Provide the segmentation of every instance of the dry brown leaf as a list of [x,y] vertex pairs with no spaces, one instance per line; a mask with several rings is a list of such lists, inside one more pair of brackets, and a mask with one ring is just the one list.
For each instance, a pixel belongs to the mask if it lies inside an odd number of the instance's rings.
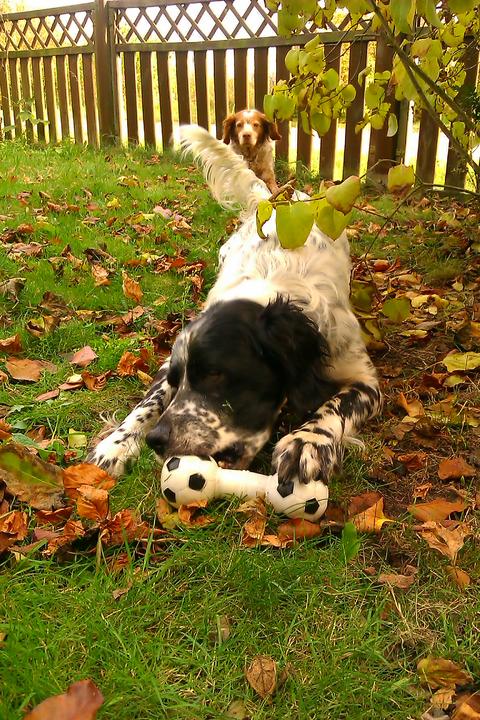
[[109,272],[107,269],[100,265],[95,263],[91,267],[91,273],[94,280],[94,283],[96,287],[110,285]]
[[79,516],[97,522],[101,522],[106,519],[109,509],[109,495],[106,490],[88,485],[82,485],[77,488],[77,512]]
[[6,485],[9,494],[39,510],[51,510],[64,506],[65,502],[61,468],[32,455],[25,446],[12,443],[0,448],[0,478]]
[[28,525],[26,513],[18,510],[14,510],[1,517],[0,518],[0,554],[2,553],[17,542],[23,540],[28,533]]
[[425,411],[423,405],[418,399],[414,399],[408,402],[404,394],[401,392],[397,398],[397,404],[404,409],[409,417],[417,418],[425,415]]
[[38,705],[24,717],[24,720],[95,720],[98,710],[103,703],[104,699],[101,692],[90,679],[79,681],[73,684],[67,689],[66,693],[48,698]]
[[135,512],[127,509],[119,512],[110,520],[104,526],[100,535],[102,543],[107,546],[123,545],[125,542],[129,542],[148,534],[149,530],[148,525],[140,520]]
[[351,497],[348,506],[347,517],[350,518],[366,510],[377,503],[382,498],[381,494],[375,491],[368,491],[360,495]]
[[432,707],[446,709],[452,704],[453,698],[455,694],[455,687],[442,687],[433,694],[431,698],[431,703]]
[[0,340],[0,352],[2,353],[6,352],[9,354],[19,354],[22,350],[22,343],[20,335],[17,333],[16,335],[6,338]]
[[178,515],[178,512],[172,510],[172,509],[166,500],[162,496],[156,500],[156,513],[159,520],[163,528],[171,530],[178,526],[180,522]]
[[466,572],[460,568],[454,566],[448,565],[446,568],[446,572],[459,588],[463,590],[471,584],[471,579],[467,572]]
[[440,462],[438,470],[438,476],[441,480],[454,479],[458,479],[462,477],[473,477],[475,474],[475,468],[470,465],[461,457],[455,457],[453,458],[445,459]]
[[112,375],[112,371],[108,370],[98,375],[94,375],[88,371],[84,371],[80,374],[85,385],[89,390],[97,392],[102,390],[105,386],[109,377]]
[[207,506],[209,500],[203,499],[190,503],[187,505],[181,505],[178,509],[178,516],[181,523],[190,527],[198,527],[205,526],[213,522],[213,518],[206,514],[199,513],[199,511]]
[[58,325],[60,321],[60,318],[50,315],[46,315],[27,321],[24,328],[32,335],[35,337],[43,337],[50,334]]
[[255,690],[260,697],[264,699],[273,695],[276,689],[277,683],[277,669],[275,660],[269,656],[259,655],[254,658],[249,666],[246,670],[246,678],[251,687]]
[[143,292],[138,282],[132,278],[130,278],[126,272],[122,272],[122,284],[123,292],[125,297],[133,300],[137,303],[139,303],[143,296]]
[[38,401],[44,401],[58,397],[60,393],[60,389],[58,388],[54,388],[56,389],[41,394],[36,397],[35,400]]
[[398,454],[397,458],[407,469],[412,472],[420,469],[424,467],[426,463],[427,459],[427,454],[422,451],[417,451],[399,455]]
[[472,679],[471,675],[460,667],[457,663],[447,659],[429,656],[417,662],[417,669],[422,683],[428,685],[431,689],[442,688],[451,688],[468,684]]
[[69,498],[74,499],[78,496],[78,488],[83,485],[87,485],[108,491],[112,489],[116,484],[116,480],[104,470],[95,465],[87,463],[82,463],[69,467],[63,470],[63,483],[65,491]]
[[43,525],[47,524],[55,526],[64,525],[69,519],[73,510],[73,506],[66,506],[53,511],[43,510],[37,510],[35,514],[37,525]]
[[139,357],[128,351],[124,352],[119,361],[117,367],[117,372],[120,377],[127,377],[136,375],[138,370],[146,372],[149,369],[147,360],[148,358],[148,352],[146,348],[142,348]]
[[463,546],[465,538],[471,534],[471,528],[465,523],[454,523],[452,528],[430,521],[423,524],[418,530],[421,536],[428,544],[431,548],[436,550],[454,562],[459,551]]
[[98,358],[98,356],[91,347],[87,345],[82,348],[73,354],[70,360],[70,364],[76,365],[83,368]]
[[429,502],[415,504],[408,506],[408,510],[415,518],[424,522],[430,521],[441,522],[449,517],[453,512],[461,512],[468,507],[467,503],[461,500],[454,501],[452,502],[442,498],[438,498]]
[[382,584],[386,584],[392,587],[403,589],[408,589],[415,581],[415,577],[417,570],[416,568],[412,568],[412,572],[407,575],[397,574],[393,573],[391,574],[387,574],[383,573],[379,575],[377,581]]
[[32,382],[36,382],[40,379],[41,375],[45,368],[43,361],[24,359],[13,359],[5,362],[5,367],[12,378],[18,380]]
[[415,499],[419,498],[424,499],[428,493],[431,488],[433,487],[432,483],[424,483],[426,484],[422,484],[415,487],[413,493],[413,498]]
[[243,527],[242,543],[241,544],[249,546],[255,545],[261,542],[265,533],[266,522],[266,518],[259,515],[254,515],[246,521]]
[[373,532],[377,533],[381,531],[383,524],[394,521],[386,517],[383,512],[384,499],[382,497],[373,505],[366,510],[350,518],[359,532]]
[[76,521],[69,519],[63,528],[61,534],[55,533],[52,534],[52,538],[48,543],[48,545],[44,552],[45,555],[50,556],[54,554],[61,547],[67,546],[79,538],[82,538],[85,534],[85,529],[80,521]]
[[323,528],[319,524],[306,520],[298,518],[292,518],[280,524],[277,531],[281,541],[293,540],[299,540],[308,539],[320,536],[323,532]]
[[452,716],[452,720],[480,720],[480,692],[477,692],[470,695],[463,695],[456,699],[456,708]]

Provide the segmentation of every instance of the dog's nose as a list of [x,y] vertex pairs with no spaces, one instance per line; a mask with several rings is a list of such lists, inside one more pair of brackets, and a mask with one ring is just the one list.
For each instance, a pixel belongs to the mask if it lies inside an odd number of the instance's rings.
[[146,442],[149,447],[159,454],[163,454],[168,446],[172,428],[171,423],[166,419],[162,419],[157,426],[146,435]]

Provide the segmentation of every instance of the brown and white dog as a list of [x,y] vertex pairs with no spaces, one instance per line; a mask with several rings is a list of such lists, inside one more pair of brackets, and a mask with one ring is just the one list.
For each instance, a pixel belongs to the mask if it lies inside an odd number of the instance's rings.
[[264,182],[273,194],[278,188],[275,177],[273,154],[273,142],[282,139],[275,123],[268,120],[265,114],[257,110],[251,110],[243,110],[228,116],[223,123],[223,135],[222,139],[225,144],[230,144],[233,150],[244,158],[253,172]]

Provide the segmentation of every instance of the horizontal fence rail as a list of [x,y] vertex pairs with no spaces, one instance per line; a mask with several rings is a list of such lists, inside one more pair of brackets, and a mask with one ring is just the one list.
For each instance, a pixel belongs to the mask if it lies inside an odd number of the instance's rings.
[[[248,107],[263,108],[263,98],[279,80],[289,78],[284,62],[289,47],[302,45],[312,37],[307,26],[305,35],[289,38],[278,36],[274,17],[262,0],[136,0],[100,0],[80,5],[0,15],[0,130],[4,139],[25,136],[31,141],[55,143],[65,139],[97,146],[104,141],[140,143],[164,149],[176,138],[179,124],[196,122],[221,138],[223,119],[232,111]],[[355,129],[364,112],[364,82],[357,81],[360,74],[367,67],[380,71],[392,68],[392,51],[365,23],[355,32],[346,32],[348,15],[335,25],[331,22],[319,37],[325,48],[326,64],[355,86],[357,93],[343,120],[333,122],[327,134],[319,140],[305,133],[297,120],[280,123],[281,140],[276,145],[276,156],[289,163],[300,162],[326,178],[339,178],[369,170],[372,178],[383,179],[391,164],[409,155],[422,179],[431,183],[438,172],[438,155],[448,158],[441,179],[450,185],[463,186],[467,171],[425,112],[421,114],[419,125],[414,127],[409,103],[396,103],[392,109],[398,117],[398,134],[388,138],[386,130]],[[466,84],[476,88],[478,76],[478,50],[470,46],[466,60]]]

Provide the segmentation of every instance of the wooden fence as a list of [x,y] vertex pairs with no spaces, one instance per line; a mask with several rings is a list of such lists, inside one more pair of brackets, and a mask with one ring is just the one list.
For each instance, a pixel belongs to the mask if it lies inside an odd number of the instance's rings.
[[[233,108],[263,107],[263,97],[277,80],[289,77],[283,61],[293,41],[277,35],[274,19],[261,0],[108,0],[98,0],[94,3],[0,16],[0,70],[1,120],[5,140],[25,134],[28,140],[53,143],[67,139],[97,145],[102,141],[120,140],[166,148],[179,124],[194,121],[220,135],[222,120]],[[345,21],[321,33],[328,64],[356,87],[357,97],[346,113],[345,123],[332,122],[329,132],[312,151],[312,140],[296,122],[280,124],[282,139],[277,145],[277,155],[290,161],[299,160],[328,179],[339,173],[338,158],[344,157],[340,172],[344,177],[374,166],[375,175],[383,176],[393,160],[403,160],[410,129],[408,103],[396,104],[400,131],[392,138],[387,137],[386,130],[355,132],[356,125],[364,113],[364,83],[358,83],[359,73],[368,65],[378,71],[391,68],[392,52],[366,25],[362,32],[344,33]],[[430,183],[434,178],[439,134],[425,113],[419,124],[416,169],[420,177]],[[445,183],[460,186],[465,182],[465,168],[460,165],[452,148],[448,150]],[[467,83],[476,87],[478,52],[472,49],[467,60]],[[311,36],[295,37],[294,45],[303,45]]]

